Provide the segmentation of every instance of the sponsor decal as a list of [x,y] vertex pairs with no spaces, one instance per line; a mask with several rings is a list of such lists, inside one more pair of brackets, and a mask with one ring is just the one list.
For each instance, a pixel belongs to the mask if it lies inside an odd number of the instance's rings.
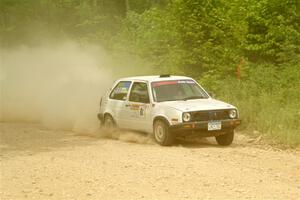
[[130,107],[131,110],[139,110],[140,105],[138,104],[131,104]]
[[177,82],[180,83],[185,83],[190,84],[194,84],[194,81],[190,80],[181,80]]
[[184,84],[182,83],[191,84],[195,84],[195,82],[191,80],[179,80],[177,81],[166,81],[154,82],[152,83],[152,87],[158,87],[162,85],[166,85],[179,84]]
[[145,105],[135,104],[131,104],[130,106],[130,110],[135,111],[133,112],[132,112],[131,116],[134,117],[145,117],[146,115],[147,106]]
[[163,81],[159,82],[156,82],[152,83],[153,87],[157,87],[163,85],[167,85],[176,84],[179,82],[177,81]]

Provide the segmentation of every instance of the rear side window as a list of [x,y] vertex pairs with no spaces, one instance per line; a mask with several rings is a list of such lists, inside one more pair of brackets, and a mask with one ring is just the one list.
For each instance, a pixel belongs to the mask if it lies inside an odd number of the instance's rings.
[[150,102],[149,97],[147,84],[143,82],[135,82],[132,87],[129,98],[129,101],[136,102],[144,103],[148,103]]
[[109,97],[112,99],[121,100],[126,100],[127,95],[131,84],[131,81],[120,81],[115,87],[111,93]]

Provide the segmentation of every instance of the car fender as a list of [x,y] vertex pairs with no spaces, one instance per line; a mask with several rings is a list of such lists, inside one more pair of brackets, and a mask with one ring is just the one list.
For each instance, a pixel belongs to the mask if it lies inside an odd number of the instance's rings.
[[169,127],[171,125],[171,121],[169,120],[168,119],[165,115],[158,115],[154,117],[152,121],[153,121],[153,126],[154,124],[154,123],[156,120],[160,120],[164,121]]
[[110,114],[115,121],[116,117],[114,112],[111,108],[111,106],[109,102],[108,98],[110,91],[107,91],[105,95],[102,97],[102,101],[101,102],[99,115],[103,115],[102,116],[104,120],[104,116],[107,114]]
[[107,114],[111,115],[114,120],[116,120],[116,118],[115,114],[111,108],[110,110],[110,106],[106,106],[106,107],[103,111],[103,116],[105,116]]
[[[182,121],[182,112],[178,110],[168,106],[162,106],[158,105],[154,112],[154,114],[152,120],[154,124],[154,121],[158,119],[162,119],[169,125],[173,125],[175,123],[181,123]],[[175,120],[176,118],[177,120],[177,121]]]

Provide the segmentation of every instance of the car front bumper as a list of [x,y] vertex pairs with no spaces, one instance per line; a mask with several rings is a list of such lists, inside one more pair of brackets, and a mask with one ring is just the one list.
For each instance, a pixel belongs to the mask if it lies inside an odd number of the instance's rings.
[[187,122],[174,125],[172,125],[169,127],[171,132],[178,134],[176,135],[181,135],[196,134],[200,136],[206,137],[213,136],[221,135],[225,133],[229,130],[231,130],[235,128],[242,123],[240,119],[229,119],[227,120],[220,120],[221,122],[221,128],[220,130],[216,130],[208,131],[208,123],[211,121],[191,122]]

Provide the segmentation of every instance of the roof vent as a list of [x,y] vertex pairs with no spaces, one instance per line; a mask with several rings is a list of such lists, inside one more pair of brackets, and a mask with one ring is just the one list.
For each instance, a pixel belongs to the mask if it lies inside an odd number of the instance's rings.
[[163,74],[158,77],[162,78],[169,77],[172,75],[168,74]]

